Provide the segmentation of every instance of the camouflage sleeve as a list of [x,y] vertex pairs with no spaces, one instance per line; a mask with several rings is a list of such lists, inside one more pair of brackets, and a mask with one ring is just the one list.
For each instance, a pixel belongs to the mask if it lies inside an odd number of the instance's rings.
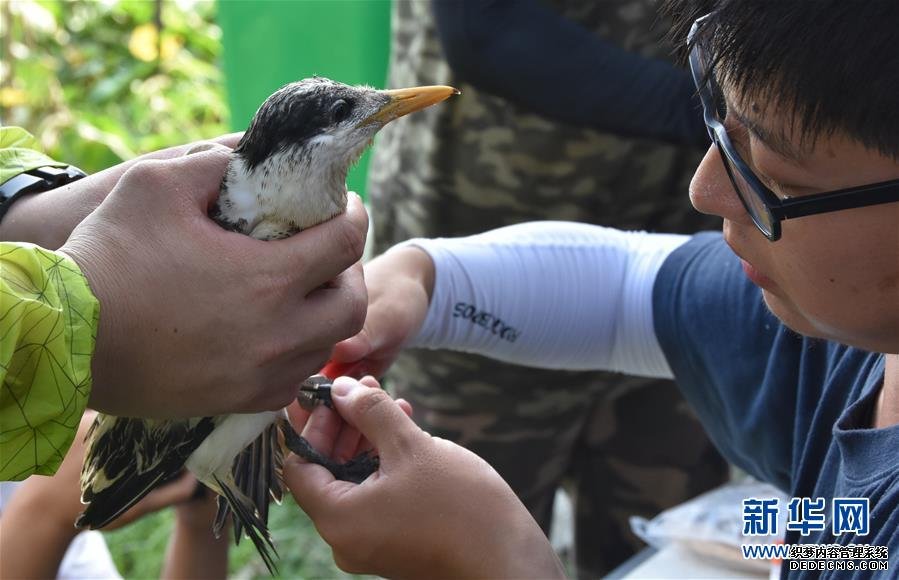
[[474,352],[509,363],[548,369],[615,371],[640,376],[671,378],[671,373],[655,335],[652,308],[652,292],[656,274],[669,253],[688,240],[687,236],[630,232],[578,223],[549,221],[520,224],[465,238],[409,241],[427,251],[435,263],[435,285],[426,319],[409,346]]
[[91,390],[91,363],[99,317],[99,303],[90,290],[87,281],[74,261],[62,254],[24,243],[2,242],[0,246],[0,480],[18,480],[33,474],[51,475],[56,471],[73,439]]
[[710,142],[694,85],[688,72],[667,62],[623,49],[609,42],[537,0],[523,0],[516,2],[484,2],[480,0],[462,0],[457,2],[433,2],[433,10],[443,54],[455,73],[478,88],[515,103],[551,119],[628,137],[660,139],[672,143],[707,148]]

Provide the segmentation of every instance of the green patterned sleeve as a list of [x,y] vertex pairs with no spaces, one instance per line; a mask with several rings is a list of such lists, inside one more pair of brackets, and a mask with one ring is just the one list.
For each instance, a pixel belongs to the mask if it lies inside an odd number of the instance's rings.
[[68,256],[25,243],[0,242],[0,388],[0,480],[18,480],[33,474],[49,475],[55,473],[74,437],[91,390],[91,363],[99,317],[99,304],[78,266]]
[[45,155],[38,150],[37,140],[29,133],[18,127],[0,127],[0,185],[18,174],[43,166],[64,166],[67,164],[58,162]]

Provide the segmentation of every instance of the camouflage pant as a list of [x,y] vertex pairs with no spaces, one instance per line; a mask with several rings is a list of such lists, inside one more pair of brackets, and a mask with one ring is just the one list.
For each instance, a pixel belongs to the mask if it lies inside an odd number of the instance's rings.
[[[702,152],[648,140],[630,139],[551,121],[473,86],[451,70],[443,58],[429,1],[394,1],[389,86],[448,84],[463,90],[461,96],[393,123],[380,132],[368,174],[377,254],[398,242],[413,237],[463,236],[529,220],[556,219],[665,232],[687,232],[720,227],[720,221],[693,212],[687,198],[688,183]],[[547,372],[496,363],[473,355],[415,350],[402,356],[388,375],[388,384],[413,404],[417,422],[430,433],[461,443],[490,462],[511,485],[546,531],[549,527],[555,490],[564,483],[572,493],[576,514],[576,560],[580,577],[601,576],[641,546],[629,531],[629,515],[650,516],[725,481],[728,470],[672,383],[596,373]],[[664,60],[671,47],[659,42],[666,28],[656,25],[658,18],[653,0],[546,0],[543,4],[624,49]]]
[[478,356],[457,353],[415,350],[405,353],[392,368],[389,380],[392,390],[412,403],[416,421],[428,432],[460,443],[490,462],[518,494],[545,531],[549,531],[555,490],[564,483],[575,505],[575,560],[579,577],[601,577],[641,547],[641,542],[630,532],[628,518],[633,515],[651,516],[727,480],[727,465],[711,445],[672,382],[598,373],[543,371],[495,362]]

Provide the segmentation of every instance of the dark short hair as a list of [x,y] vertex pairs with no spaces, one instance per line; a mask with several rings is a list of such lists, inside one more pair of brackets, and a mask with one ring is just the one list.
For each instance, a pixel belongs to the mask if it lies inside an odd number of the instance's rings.
[[696,18],[714,11],[706,26],[712,30],[700,40],[711,56],[716,75],[740,92],[742,98],[755,99],[787,111],[802,147],[812,146],[818,138],[841,133],[886,156],[899,160],[899,15],[899,0],[665,0],[663,9],[672,19],[675,45],[683,46],[690,27]]

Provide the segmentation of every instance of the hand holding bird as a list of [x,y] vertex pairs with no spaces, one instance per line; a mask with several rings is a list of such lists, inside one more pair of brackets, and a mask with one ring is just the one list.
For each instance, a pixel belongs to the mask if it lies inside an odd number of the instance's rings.
[[[334,342],[355,333],[363,322],[366,293],[358,262],[364,247],[368,218],[358,197],[350,200],[346,213],[290,239],[268,244],[224,230],[205,216],[214,202],[232,151],[224,146],[178,158],[140,162],[126,172],[103,203],[74,230],[62,251],[78,262],[100,304],[99,325],[92,362],[91,406],[101,412],[130,417],[181,418],[210,414],[255,411],[282,407],[295,397],[296,384],[320,368]],[[318,288],[332,280],[327,292]]]
[[[347,210],[346,173],[381,127],[394,119],[442,100],[457,92],[450,87],[424,87],[386,91],[350,86],[317,77],[286,85],[263,103],[229,160],[218,196],[209,215],[224,228],[261,240],[277,240],[294,235],[318,237],[321,244],[344,245],[338,233],[336,243],[325,222]],[[236,542],[246,532],[271,572],[275,570],[274,549],[267,528],[269,498],[281,500],[284,446],[310,460],[323,465],[337,477],[359,481],[377,468],[377,459],[366,454],[341,465],[317,451],[291,428],[284,409],[244,414],[201,416],[171,420],[145,419],[99,415],[91,430],[82,475],[82,501],[89,504],[76,523],[80,527],[103,527],[184,466],[221,497],[214,528],[218,534],[232,512]],[[347,269],[346,256],[310,262],[302,254],[295,256],[297,266],[313,273],[301,295],[309,304],[324,303],[346,291],[339,272]],[[227,286],[263,285],[280,296],[295,278],[290,265],[241,264],[255,268],[268,267],[268,274],[217,281],[222,292]],[[296,364],[290,354],[234,336],[234,344],[251,352],[268,352],[268,359]],[[322,341],[320,365],[324,363],[333,344],[359,329],[336,328],[329,340]],[[327,312],[317,312],[313,305],[304,313],[316,328],[329,319]],[[121,210],[115,190],[94,215]],[[285,312],[285,335],[305,327],[304,321]],[[285,375],[271,378],[281,385],[300,382],[285,367]],[[87,232],[105,236],[99,217]],[[264,409],[282,407],[288,402],[278,395]],[[137,186],[153,167],[140,171],[132,169]],[[239,264],[243,256],[203,256],[210,260],[236,260]],[[208,199],[196,193],[184,203],[194,205]],[[221,369],[223,382],[230,385],[227,366]],[[223,395],[211,385],[209,397]],[[215,155],[211,150],[190,157]],[[203,295],[194,302],[202,310]],[[240,315],[228,311],[220,316]],[[127,238],[129,232],[115,232]]]

